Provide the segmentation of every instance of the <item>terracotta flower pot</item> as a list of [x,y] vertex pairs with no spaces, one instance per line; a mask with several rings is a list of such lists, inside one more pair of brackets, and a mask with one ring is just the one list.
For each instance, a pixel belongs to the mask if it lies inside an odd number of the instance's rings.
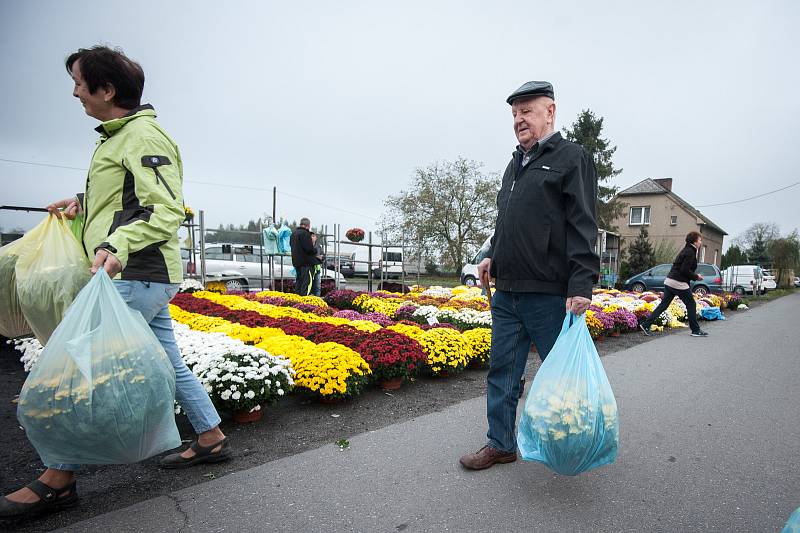
[[379,384],[380,388],[385,391],[392,391],[400,389],[403,382],[403,377],[396,377],[387,380],[381,381]]
[[439,377],[444,378],[448,378],[450,375],[449,371],[445,370],[443,370],[438,373],[438,375]]
[[605,338],[605,336],[603,335],[599,335],[595,340],[599,342],[603,342]]
[[254,411],[238,411],[233,414],[233,418],[236,423],[243,424],[253,423],[258,421],[262,419],[263,413],[263,409],[259,409]]
[[616,330],[609,335],[612,337],[618,337],[620,336],[620,332]]

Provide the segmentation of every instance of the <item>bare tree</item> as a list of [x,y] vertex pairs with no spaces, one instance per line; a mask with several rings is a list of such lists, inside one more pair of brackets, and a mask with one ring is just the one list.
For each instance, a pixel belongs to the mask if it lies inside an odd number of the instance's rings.
[[774,223],[759,222],[752,225],[735,239],[734,243],[744,250],[747,253],[749,260],[759,263],[769,262],[769,254],[768,250],[770,242],[780,237],[779,226]]
[[387,209],[382,225],[387,228],[387,236],[395,241],[404,239],[415,252],[438,258],[457,272],[493,231],[496,215],[496,198],[500,183],[499,176],[481,173],[482,163],[460,158],[454,162],[442,161],[416,170],[410,188],[390,197],[384,202]]

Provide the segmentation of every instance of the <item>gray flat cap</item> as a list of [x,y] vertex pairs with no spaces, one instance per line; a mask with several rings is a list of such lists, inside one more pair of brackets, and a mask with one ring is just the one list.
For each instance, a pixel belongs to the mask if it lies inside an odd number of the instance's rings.
[[507,98],[507,103],[510,104],[516,99],[533,97],[538,96],[547,96],[554,99],[554,91],[551,83],[544,81],[529,81],[520,87]]

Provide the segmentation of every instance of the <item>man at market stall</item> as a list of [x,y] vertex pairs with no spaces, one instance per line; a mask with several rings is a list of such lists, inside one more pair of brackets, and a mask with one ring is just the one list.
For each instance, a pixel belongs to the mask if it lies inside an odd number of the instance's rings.
[[[128,305],[142,314],[172,362],[176,377],[175,398],[186,413],[198,437],[185,451],[161,458],[163,468],[183,468],[205,463],[222,461],[231,458],[230,445],[219,427],[220,418],[205,389],[185,364],[175,341],[168,303],[177,292],[182,279],[182,265],[177,231],[184,217],[182,182],[182,163],[177,146],[155,120],[156,114],[152,106],[140,104],[145,79],[142,67],[119,51],[103,46],[81,49],[67,57],[65,65],[74,82],[73,96],[79,99],[87,115],[102,122],[96,129],[100,136],[89,170],[84,193],[48,205],[51,214],[72,219],[83,212],[82,244],[92,263],[91,273],[105,270]],[[30,518],[77,505],[75,474],[81,465],[48,464],[44,473],[26,487],[0,499],[0,519]]]
[[488,425],[487,444],[476,452],[461,457],[460,462],[467,469],[478,470],[517,460],[515,422],[521,384],[531,343],[536,345],[540,358],[544,360],[559,335],[565,312],[583,314],[591,304],[592,289],[599,272],[599,259],[594,250],[597,228],[596,219],[597,179],[593,159],[582,147],[566,140],[555,130],[556,107],[553,87],[549,82],[533,81],[524,84],[507,98],[507,103],[511,105],[514,131],[519,143],[505,172],[497,199],[498,214],[490,251],[478,268],[481,278],[487,271],[495,280],[496,289],[492,301],[492,340],[489,372],[487,378],[487,411]]
[[315,241],[310,230],[311,226],[309,219],[304,217],[300,221],[300,223],[291,236],[290,243],[292,260],[292,264],[296,272],[295,290],[298,295],[307,296],[311,293],[315,265],[321,264],[321,260],[317,258],[317,251],[315,245]]

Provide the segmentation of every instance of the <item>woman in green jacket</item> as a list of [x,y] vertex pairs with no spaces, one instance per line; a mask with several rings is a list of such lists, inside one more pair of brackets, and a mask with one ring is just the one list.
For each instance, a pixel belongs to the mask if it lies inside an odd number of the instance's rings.
[[[83,215],[82,244],[92,264],[92,274],[104,268],[128,305],[142,314],[170,358],[176,372],[176,399],[186,413],[198,436],[187,450],[167,456],[160,461],[163,468],[183,468],[203,463],[223,461],[231,457],[229,444],[219,427],[220,418],[204,388],[183,362],[174,337],[168,303],[177,292],[182,278],[182,266],[177,232],[183,219],[182,164],[177,145],[156,122],[153,106],[140,104],[144,83],[143,69],[119,51],[98,45],[90,49],[81,49],[67,58],[66,67],[75,82],[73,95],[79,99],[88,115],[102,122],[96,129],[100,135],[90,166],[84,193],[52,204],[48,208],[51,213],[73,219],[81,211]],[[15,519],[30,517],[77,505],[75,474],[80,465],[48,464],[45,473],[26,487],[0,499],[0,518]]]

